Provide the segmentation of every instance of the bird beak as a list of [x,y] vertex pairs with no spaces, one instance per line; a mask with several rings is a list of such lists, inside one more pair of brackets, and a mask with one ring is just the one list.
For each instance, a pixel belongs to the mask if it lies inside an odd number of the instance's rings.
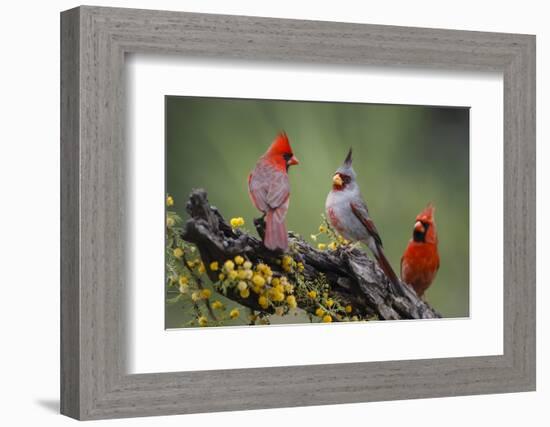
[[292,165],[298,165],[299,163],[298,159],[294,156],[293,156],[288,160],[288,164],[289,166]]
[[424,233],[425,231],[424,225],[423,225],[421,221],[417,221],[415,224],[414,229],[416,232]]
[[340,175],[340,174],[337,173],[333,176],[332,181],[333,179],[333,184],[339,187],[341,187],[343,185],[343,181]]

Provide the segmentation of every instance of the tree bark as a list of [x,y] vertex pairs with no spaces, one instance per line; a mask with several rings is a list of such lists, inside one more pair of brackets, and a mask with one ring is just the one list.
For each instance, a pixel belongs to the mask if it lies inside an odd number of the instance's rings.
[[[330,293],[334,294],[345,304],[349,304],[364,318],[376,317],[383,320],[439,318],[441,315],[416,295],[412,288],[402,282],[396,287],[391,284],[377,264],[363,251],[356,248],[339,248],[333,251],[329,250],[322,251],[315,249],[297,234],[289,231],[289,245],[292,249],[292,256],[304,264],[303,276],[307,280],[315,280],[323,275],[331,287]],[[186,223],[181,238],[196,245],[206,266],[211,262],[231,259],[238,255],[244,256],[254,263],[262,262],[268,264],[275,272],[281,272],[280,262],[282,253],[272,251],[264,247],[261,240],[239,229],[233,229],[216,208],[208,203],[206,190],[196,189],[191,192],[186,208],[190,216]],[[244,299],[231,294],[230,298],[256,311],[270,313],[270,310],[263,310],[253,298]],[[305,301],[298,301],[298,306],[305,311],[314,314],[316,306]],[[259,234],[263,233],[263,221],[255,221]],[[211,279],[216,282],[218,274],[207,269]]]

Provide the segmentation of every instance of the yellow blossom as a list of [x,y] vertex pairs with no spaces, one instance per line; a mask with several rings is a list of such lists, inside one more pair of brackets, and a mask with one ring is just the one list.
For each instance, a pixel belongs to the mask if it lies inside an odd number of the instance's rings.
[[244,258],[241,256],[239,255],[235,257],[234,260],[237,265],[240,265],[244,263]]
[[271,284],[274,287],[278,286],[280,283],[280,279],[278,278],[273,278]]
[[218,275],[218,278],[220,281],[225,279],[225,274],[221,273]]
[[217,271],[219,269],[219,265],[217,261],[215,261],[210,263],[210,269],[213,271]]
[[319,250],[323,250],[326,249],[326,244],[322,243],[319,243],[317,246]]
[[243,265],[243,268],[246,270],[250,270],[252,267],[252,263],[249,261],[245,261]]
[[321,307],[317,308],[315,312],[316,316],[321,317],[323,316],[325,312],[324,311]]
[[257,272],[264,273],[266,272],[269,267],[265,264],[263,263],[259,263],[256,267]]
[[331,316],[327,314],[322,317],[322,321],[325,323],[329,323],[333,320]]
[[179,278],[179,283],[180,285],[184,285],[188,284],[189,279],[186,276],[182,275]]
[[174,202],[173,197],[169,195],[168,195],[166,199],[166,205],[170,207],[171,206],[173,206]]
[[226,271],[230,271],[234,270],[235,265],[233,261],[232,260],[228,260],[224,263],[224,267]]
[[353,309],[351,305],[347,305],[345,308],[345,312],[349,314],[350,313],[351,313]]
[[331,242],[328,246],[329,249],[334,251],[335,250],[337,249],[337,243],[335,242]]
[[242,281],[240,281],[237,286],[238,290],[241,291],[242,291],[248,288],[248,286],[246,282]]
[[245,270],[240,269],[238,272],[238,278],[241,280],[243,280],[247,278],[248,272]]
[[210,298],[211,294],[211,290],[209,289],[202,289],[200,293],[202,299],[206,299]]
[[200,292],[196,291],[192,293],[191,298],[194,302],[196,302],[200,300],[201,298]]
[[329,307],[329,308],[333,306],[334,304],[334,303],[333,299],[331,299],[329,298],[326,302],[327,307]]
[[313,290],[312,290],[308,292],[308,296],[313,299],[315,299],[317,296],[317,292]]
[[238,318],[240,314],[238,309],[237,308],[233,308],[235,309],[231,310],[230,315],[231,319],[233,319]]
[[290,272],[292,268],[292,266],[294,262],[293,258],[289,256],[284,256],[282,260],[282,266],[285,271]]
[[242,290],[240,290],[240,294],[241,298],[248,298],[250,296],[250,292],[248,288]]
[[313,234],[311,234],[310,237],[313,241],[317,241],[317,235]]
[[230,271],[229,270],[228,276],[230,280],[234,280],[237,279],[238,275],[238,272],[234,270]]
[[178,247],[173,250],[173,254],[176,258],[180,258],[182,257],[184,253],[182,249]]
[[271,289],[270,291],[270,295],[273,301],[280,302],[284,301],[285,297],[284,293],[283,293],[276,289]]
[[266,309],[267,308],[269,304],[268,303],[268,299],[263,295],[261,295],[258,299],[258,304],[264,309]]
[[234,217],[236,218],[231,218],[230,223],[232,228],[237,228],[244,225],[245,222],[243,218],[241,217]]
[[203,327],[207,325],[208,321],[206,317],[205,316],[201,316],[198,318],[198,322],[201,327]]
[[191,260],[187,262],[187,264],[189,268],[193,268],[195,265],[195,261]]
[[213,309],[220,309],[224,306],[223,305],[219,300],[217,300],[211,303],[213,304],[211,305]]
[[186,294],[188,291],[189,290],[189,286],[186,284],[180,284],[179,288],[179,292],[183,294]]
[[327,232],[327,228],[323,225],[320,225],[319,227],[319,231],[320,233],[324,233]]
[[205,273],[206,269],[205,270],[205,266],[203,262],[202,261],[199,265],[198,272],[201,274]]
[[288,283],[284,285],[284,291],[288,293],[292,293],[294,290],[294,289],[293,285],[292,285]]
[[256,286],[260,287],[264,286],[265,282],[265,280],[261,275],[255,274],[252,279],[253,282]]
[[298,271],[302,272],[302,270],[303,272],[305,268],[303,263],[302,262],[298,262],[297,265]]
[[170,217],[167,217],[166,222],[167,227],[173,227],[175,225],[175,221],[174,218]]
[[286,301],[289,307],[292,308],[296,308],[297,306],[297,304],[296,299],[294,295],[289,295],[288,297],[287,295]]
[[250,280],[251,279],[252,279],[254,272],[253,274],[252,270],[245,270],[245,278]]

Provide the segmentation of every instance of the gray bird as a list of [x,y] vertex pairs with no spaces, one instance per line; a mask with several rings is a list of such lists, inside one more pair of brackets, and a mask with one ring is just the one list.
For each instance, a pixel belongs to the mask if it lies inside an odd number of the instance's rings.
[[392,284],[400,288],[400,282],[384,253],[381,238],[369,214],[367,206],[362,196],[356,180],[356,174],[352,166],[352,152],[351,148],[342,166],[337,169],[332,178],[333,184],[330,192],[327,197],[325,206],[327,218],[332,227],[344,238],[352,242],[363,242],[368,246],[383,271]]

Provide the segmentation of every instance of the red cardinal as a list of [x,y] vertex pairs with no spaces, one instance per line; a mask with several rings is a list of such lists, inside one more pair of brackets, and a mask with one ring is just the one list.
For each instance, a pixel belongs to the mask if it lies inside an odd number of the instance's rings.
[[402,280],[412,286],[420,298],[424,293],[432,283],[439,268],[440,263],[437,245],[438,241],[434,216],[435,209],[431,203],[416,218],[416,222],[414,226],[412,239],[410,240],[401,260],[401,276]]
[[362,197],[356,179],[356,174],[352,166],[352,150],[350,149],[343,165],[337,169],[333,177],[332,191],[328,195],[326,201],[326,215],[332,227],[347,240],[354,241],[360,241],[366,243],[389,280],[399,289],[401,285],[398,278],[392,268],[383,251],[382,242],[377,230],[369,214],[367,206]]
[[264,245],[269,249],[286,251],[288,247],[288,237],[285,223],[285,219],[289,204],[290,190],[288,175],[288,168],[299,163],[297,159],[293,154],[287,135],[283,132],[277,136],[267,151],[258,161],[254,169],[248,177],[249,195],[255,207],[264,214],[265,225]]

